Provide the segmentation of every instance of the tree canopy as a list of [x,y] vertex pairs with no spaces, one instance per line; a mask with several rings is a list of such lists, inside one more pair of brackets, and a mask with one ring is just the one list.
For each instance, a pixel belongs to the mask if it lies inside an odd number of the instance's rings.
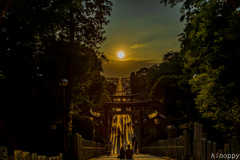
[[[200,0],[194,1],[184,0],[186,1],[176,0],[162,0],[161,3],[170,4],[171,8],[181,1],[182,5],[180,10],[182,14],[180,21],[185,21],[185,26],[183,32],[179,34],[180,52],[169,52],[163,56],[162,63],[154,65],[148,69],[149,74],[147,82],[147,88],[150,92],[150,96],[156,103],[155,108],[166,115],[176,117],[180,123],[180,128],[187,128],[192,129],[193,121],[196,121],[196,109],[199,109],[201,118],[199,123],[203,123],[205,127],[204,132],[213,140],[221,139],[227,141],[227,134],[233,134],[239,126],[239,94],[238,90],[240,81],[239,80],[240,75],[238,71],[239,65],[239,42],[240,38],[239,30],[240,24],[239,11],[240,5],[239,1],[206,1]],[[220,136],[213,136],[216,132]],[[130,75],[133,77],[134,73]]]
[[[105,54],[98,51],[98,45],[102,43],[105,39],[103,26],[108,24],[107,16],[110,16],[112,3],[107,0],[97,0],[92,1],[84,0],[72,0],[68,1],[54,0],[40,1],[42,0],[21,0],[17,1],[2,1],[0,8],[2,15],[0,22],[1,33],[0,34],[0,67],[1,75],[6,78],[0,83],[2,101],[1,108],[1,115],[7,125],[5,127],[10,125],[15,126],[8,130],[11,139],[15,139],[14,143],[16,149],[24,149],[41,154],[41,152],[61,152],[62,141],[54,141],[62,138],[63,122],[62,124],[63,106],[63,89],[58,83],[65,77],[68,81],[66,88],[66,100],[67,114],[73,105],[74,112],[84,115],[87,114],[86,110],[97,106],[97,102],[101,101],[101,97],[108,94],[105,83],[105,78],[99,74],[103,71],[102,62],[107,60]],[[21,143],[20,139],[29,139],[29,143]],[[30,141],[37,136],[38,138],[33,145]],[[49,136],[55,133],[55,140]],[[25,132],[17,132],[20,130],[25,130]],[[69,124],[71,119],[68,115]]]

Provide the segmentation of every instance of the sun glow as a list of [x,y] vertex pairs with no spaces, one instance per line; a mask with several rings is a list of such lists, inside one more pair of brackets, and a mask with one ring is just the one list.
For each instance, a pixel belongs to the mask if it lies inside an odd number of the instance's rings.
[[119,59],[120,58],[123,58],[124,56],[124,54],[121,50],[118,54]]

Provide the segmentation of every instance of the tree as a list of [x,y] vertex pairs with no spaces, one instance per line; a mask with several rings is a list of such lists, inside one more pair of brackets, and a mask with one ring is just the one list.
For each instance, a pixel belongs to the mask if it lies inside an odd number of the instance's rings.
[[147,68],[141,68],[140,70],[135,73],[136,72],[132,72],[130,76],[130,84],[131,92],[132,94],[139,93],[141,94],[137,97],[139,100],[143,100],[148,99],[147,86],[147,81],[149,77],[149,69]]
[[73,134],[76,133],[78,133],[83,136],[84,139],[89,140],[90,140],[90,141],[94,139],[94,130],[93,121],[87,116],[74,116],[73,119],[74,119],[73,128]]
[[117,88],[117,84],[116,86],[115,84],[111,82],[111,83],[108,84],[108,90],[110,94],[115,94]]
[[154,109],[159,111],[166,116],[173,117],[176,119],[176,125],[183,129],[190,128],[192,123],[195,119],[196,115],[191,113],[196,113],[196,109],[194,108],[194,104],[193,99],[194,95],[191,91],[191,87],[188,83],[189,75],[183,73],[183,64],[184,60],[181,54],[177,52],[170,51],[163,56],[162,62],[158,65],[153,65],[150,69],[150,77],[148,81],[148,88],[150,88],[150,97],[154,102]]
[[202,117],[209,119],[215,122],[214,127],[225,133],[229,132],[233,132],[238,125],[239,121],[239,101],[238,103],[239,95],[238,89],[239,87],[239,75],[236,69],[240,67],[237,61],[239,58],[239,47],[235,44],[238,44],[240,39],[235,35],[239,35],[239,32],[236,28],[240,25],[239,12],[233,8],[231,4],[225,3],[221,3],[213,1],[198,3],[198,7],[201,12],[197,15],[192,15],[192,19],[190,22],[192,25],[192,29],[189,34],[188,38],[192,40],[186,47],[185,58],[186,58],[185,67],[196,73],[195,66],[197,66],[199,72],[197,77],[190,81],[193,91],[198,91],[196,102],[198,108],[202,114]]
[[[202,123],[208,128],[212,124],[219,134],[224,133],[222,134],[232,133],[237,128],[239,121],[239,101],[238,103],[239,95],[238,91],[239,85],[239,75],[236,69],[240,67],[238,62],[239,56],[239,48],[237,44],[239,43],[239,29],[237,29],[239,25],[239,10],[240,5],[239,1],[230,0],[222,1],[202,1],[204,0],[193,1],[185,0],[182,6],[181,11],[182,14],[181,21],[185,20],[186,24],[184,30],[180,35],[179,41],[181,42],[181,53],[184,58],[184,73],[192,76],[197,73],[196,78],[189,80],[193,92],[197,92],[197,97],[195,100],[197,107],[202,114],[202,117],[208,119],[207,121],[203,119]],[[182,1],[176,0],[172,1],[166,0],[162,0],[161,3],[170,4],[172,8],[177,3]],[[211,134],[210,129],[207,133]],[[226,141],[226,135],[225,138],[223,137]]]
[[[97,46],[105,40],[103,26],[108,23],[106,16],[110,15],[112,3],[107,0],[95,1],[75,0],[69,1],[53,0],[49,1],[31,0],[21,1],[3,1],[0,9],[2,14],[0,26],[1,27],[0,40],[0,69],[6,77],[4,84],[6,86],[1,93],[3,104],[8,104],[8,106],[1,107],[1,113],[5,121],[13,126],[9,134],[11,138],[15,137],[16,142],[20,147],[15,149],[25,149],[34,152],[40,152],[47,149],[50,152],[49,146],[53,145],[51,149],[59,150],[58,146],[62,146],[60,141],[54,144],[54,142],[50,143],[51,139],[49,133],[55,133],[56,138],[62,137],[61,132],[63,130],[62,121],[63,106],[62,99],[62,89],[58,83],[63,78],[67,78],[69,82],[66,88],[66,107],[69,108],[73,102],[78,102],[84,105],[79,108],[79,112],[85,105],[89,107],[95,107],[97,99],[107,92],[99,86],[104,80],[98,76],[102,69],[102,62],[107,59],[104,54],[98,51]],[[33,132],[39,135],[34,144],[23,142],[18,139],[27,139],[32,136],[37,136],[31,133]],[[97,92],[92,92],[91,87],[98,87]],[[15,123],[9,123],[13,119]],[[19,130],[25,130],[19,134]]]

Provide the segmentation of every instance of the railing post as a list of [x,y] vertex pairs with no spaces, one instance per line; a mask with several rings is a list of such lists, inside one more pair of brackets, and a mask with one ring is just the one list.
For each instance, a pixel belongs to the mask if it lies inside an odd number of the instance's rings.
[[207,158],[205,159],[210,160],[211,160],[212,146],[211,141],[207,141]]
[[91,158],[95,157],[94,156],[94,145],[93,141],[89,142],[91,143],[91,148],[92,146],[91,153]]
[[[91,159],[90,158],[91,149],[88,148],[86,149],[87,153],[87,159]],[[87,146],[85,147],[91,147],[91,146],[88,140],[86,140]]]
[[26,160],[30,160],[31,156],[30,157],[30,152],[27,152],[23,151],[23,159]]
[[14,150],[14,159],[21,160],[23,160],[23,155],[21,150]]
[[183,133],[184,141],[183,146],[184,144],[184,155],[186,158],[190,158],[191,153],[190,144],[190,134],[186,129]]
[[203,138],[201,140],[201,160],[206,160],[206,140],[207,139]]
[[[175,148],[173,153],[174,155],[173,159],[174,158],[177,159],[177,157],[178,151],[177,153],[178,148]],[[177,146],[177,139],[175,138],[174,137],[173,142],[174,146]]]
[[95,142],[91,142],[93,143],[93,157],[96,157],[96,155],[95,152],[96,154],[95,149],[96,151],[95,146]]
[[226,155],[230,154],[230,143],[225,143],[224,146],[224,154],[228,154]]
[[82,157],[82,152],[81,154],[82,150],[82,139],[81,134],[80,136],[77,132],[74,136],[74,152],[75,160],[80,160]]
[[167,146],[168,144],[168,140],[164,140],[165,153],[165,156],[168,156],[168,150]]
[[[177,159],[181,159],[181,148],[178,148],[177,151]],[[181,146],[180,143],[180,138],[182,137],[178,137],[176,140],[176,144],[177,146]]]
[[31,160],[38,160],[38,156],[37,153],[31,153]]
[[102,155],[101,154],[101,150],[100,147],[101,147],[100,143],[97,143],[99,149],[98,150],[98,156]]
[[[223,154],[223,150],[221,149],[218,150],[218,155]],[[219,155],[218,160],[222,160],[224,158],[220,158],[220,157]]]
[[83,139],[81,135],[78,135],[79,139],[78,138],[79,148],[78,150],[79,154],[79,159],[82,159],[83,157],[83,148],[82,150],[83,144]]
[[61,153],[58,154],[60,160],[63,160],[63,154]]
[[0,146],[0,159],[3,160],[8,160],[8,154],[7,147],[4,147]]
[[[217,153],[217,147],[216,142],[212,142],[212,152],[215,156]],[[216,160],[216,157],[211,158],[214,160]]]
[[[162,151],[165,149],[161,148],[160,149],[160,155],[163,155],[164,152]],[[163,140],[160,140],[160,147],[163,147]]]
[[170,157],[170,148],[167,147],[170,146],[170,140],[168,138],[166,141],[167,152],[167,156]]
[[237,139],[233,139],[231,142],[231,153],[234,154],[239,154],[239,141]]

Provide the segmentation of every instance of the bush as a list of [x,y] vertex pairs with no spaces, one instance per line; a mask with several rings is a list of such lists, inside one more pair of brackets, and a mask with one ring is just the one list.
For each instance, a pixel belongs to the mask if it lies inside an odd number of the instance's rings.
[[105,144],[105,138],[102,136],[96,135],[94,139],[94,142],[96,142],[100,143]]
[[85,140],[93,140],[94,138],[94,126],[93,121],[89,118],[91,117],[85,116],[73,116],[73,128],[72,130],[74,136],[75,133],[79,133]]

